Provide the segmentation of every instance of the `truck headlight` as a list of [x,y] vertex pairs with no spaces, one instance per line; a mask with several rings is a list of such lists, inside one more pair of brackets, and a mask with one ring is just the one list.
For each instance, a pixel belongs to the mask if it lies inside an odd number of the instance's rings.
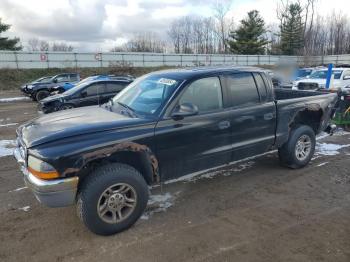
[[28,169],[32,174],[38,178],[43,179],[51,179],[58,178],[59,176],[58,172],[49,164],[35,157],[31,156],[29,156],[28,159]]

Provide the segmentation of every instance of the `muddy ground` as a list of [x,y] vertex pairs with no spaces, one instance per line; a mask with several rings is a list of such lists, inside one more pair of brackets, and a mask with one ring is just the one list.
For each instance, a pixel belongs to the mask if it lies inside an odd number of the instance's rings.
[[[346,261],[350,260],[350,133],[339,132],[334,137],[324,137],[318,141],[318,154],[308,167],[298,170],[290,170],[279,166],[276,152],[233,165],[222,171],[183,181],[165,185],[161,193],[159,188],[152,190],[154,204],[147,210],[145,215],[131,228],[125,232],[109,237],[100,237],[89,232],[80,222],[76,215],[74,207],[51,209],[39,204],[29,190],[25,188],[18,166],[12,156],[0,156],[0,261],[209,261]],[[37,116],[36,104],[30,101],[0,103],[0,140],[14,140],[17,125]],[[11,93],[0,93],[0,97],[19,96],[15,91]]]

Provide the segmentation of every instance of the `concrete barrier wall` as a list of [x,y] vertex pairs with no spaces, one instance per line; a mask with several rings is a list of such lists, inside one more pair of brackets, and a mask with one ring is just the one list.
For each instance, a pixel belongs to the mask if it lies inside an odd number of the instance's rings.
[[338,64],[350,64],[350,54],[330,56],[311,56],[307,57],[287,56],[253,55],[234,55],[212,54],[173,54],[151,53],[126,53],[122,52],[114,53],[87,53],[59,52],[24,52],[0,51],[0,68],[16,68],[20,69],[39,68],[64,68],[87,67],[100,67],[119,66],[148,67],[171,66],[187,66],[222,65],[236,65],[243,66],[266,65],[274,65],[284,63],[297,63],[301,65],[318,65],[331,63]]

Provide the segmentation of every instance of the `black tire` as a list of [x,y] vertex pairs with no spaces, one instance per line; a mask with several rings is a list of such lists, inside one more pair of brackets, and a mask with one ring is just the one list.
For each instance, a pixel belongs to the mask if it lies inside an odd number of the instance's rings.
[[[84,180],[80,188],[77,200],[77,214],[89,230],[99,235],[111,235],[127,229],[135,223],[143,213],[147,205],[149,194],[148,186],[140,173],[132,167],[124,164],[114,163],[96,169]],[[136,193],[134,209],[131,209],[130,214],[122,221],[115,223],[108,223],[98,214],[98,205],[103,194],[110,187],[116,184],[125,184],[130,186]],[[108,202],[106,199],[106,207]]]
[[74,105],[72,104],[62,104],[64,105],[60,106],[60,110],[64,110],[73,109],[74,107]]
[[35,96],[36,101],[40,101],[49,96],[50,95],[49,91],[45,90],[40,90],[42,91],[38,91]]
[[[296,169],[301,168],[307,165],[310,161],[314,154],[316,141],[315,133],[311,127],[305,125],[301,125],[296,127],[291,130],[288,141],[284,145],[278,149],[279,157],[281,164],[290,168]],[[298,148],[297,144],[299,139],[304,140],[302,139],[309,137],[310,147],[307,154],[305,154],[305,158],[300,159],[298,152]]]
[[345,131],[350,132],[350,124],[345,124],[343,127],[343,128]]

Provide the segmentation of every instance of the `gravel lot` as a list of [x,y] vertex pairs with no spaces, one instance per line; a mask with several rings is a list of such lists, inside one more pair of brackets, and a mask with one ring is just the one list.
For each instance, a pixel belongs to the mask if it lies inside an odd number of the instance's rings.
[[[159,186],[151,191],[153,195],[145,215],[128,231],[109,237],[100,237],[89,232],[80,222],[76,215],[74,207],[51,209],[40,205],[29,190],[25,187],[17,164],[12,156],[0,156],[0,261],[178,261],[342,261],[350,261],[350,133],[338,132],[335,136],[319,138],[317,153],[310,165],[300,170],[290,170],[279,166],[276,152],[235,164],[219,171],[165,185],[161,193]],[[0,152],[5,152],[15,138],[15,130],[19,124],[37,116],[36,104],[28,100],[4,103],[0,103]],[[0,93],[0,98],[21,96],[15,92]]]

